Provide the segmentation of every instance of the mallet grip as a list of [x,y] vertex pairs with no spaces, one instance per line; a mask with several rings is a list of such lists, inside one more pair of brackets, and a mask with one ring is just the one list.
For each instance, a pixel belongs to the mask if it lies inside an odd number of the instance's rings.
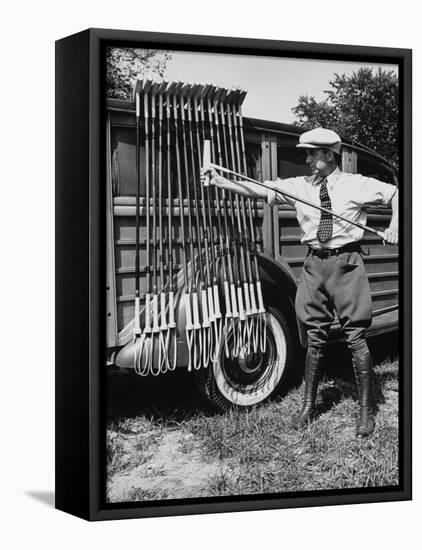
[[135,96],[136,108],[136,116],[139,120],[140,116],[140,96],[139,92],[136,92]]
[[206,187],[210,185],[210,176],[206,173],[210,170],[211,166],[211,156],[210,141],[208,140],[204,140],[203,157],[203,168],[205,176],[204,182],[204,186],[206,186]]

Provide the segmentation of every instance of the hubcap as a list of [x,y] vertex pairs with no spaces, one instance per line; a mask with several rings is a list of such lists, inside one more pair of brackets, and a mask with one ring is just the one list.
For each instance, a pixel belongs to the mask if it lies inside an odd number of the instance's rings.
[[221,365],[224,376],[228,384],[237,391],[244,393],[248,393],[254,385],[264,383],[271,372],[273,363],[275,358],[275,345],[272,334],[269,330],[267,333],[267,344],[266,351],[263,355],[258,349],[256,353],[244,346],[241,349],[238,356],[227,358],[222,352],[221,361]]
[[241,370],[246,373],[250,374],[258,370],[262,362],[262,355],[260,352],[256,353],[250,352],[248,354],[248,349],[245,345],[241,350],[237,359],[238,360],[238,364]]
[[[273,392],[280,380],[284,369],[286,358],[286,339],[281,324],[274,315],[268,313],[265,320],[267,324],[266,337],[266,349],[264,354],[258,348],[255,354],[252,347],[249,351],[247,346],[240,348],[236,357],[227,357],[225,351],[225,345],[221,344],[219,358],[212,367],[216,385],[224,398],[234,404],[242,406],[251,406],[264,400]],[[228,332],[227,349],[233,350],[232,332]]]

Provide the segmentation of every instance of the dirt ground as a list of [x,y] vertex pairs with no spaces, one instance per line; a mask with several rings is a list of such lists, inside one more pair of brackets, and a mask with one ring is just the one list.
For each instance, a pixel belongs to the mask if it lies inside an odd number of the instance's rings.
[[144,432],[143,437],[155,440],[149,447],[146,455],[137,449],[137,442],[138,436],[126,437],[123,453],[130,457],[139,457],[141,463],[128,465],[125,469],[110,476],[107,485],[108,502],[120,502],[134,494],[138,494],[146,499],[150,496],[173,499],[208,496],[207,490],[208,480],[214,475],[220,474],[223,467],[221,461],[204,462],[198,443],[194,443],[192,435],[186,434],[181,430],[174,430],[167,432],[156,430],[150,430],[149,433]]
[[319,395],[324,410],[319,420],[302,433],[290,430],[288,423],[291,413],[300,409],[303,387],[296,388],[280,401],[259,406],[251,415],[204,415],[192,378],[187,373],[174,373],[160,380],[141,380],[135,376],[128,381],[127,375],[112,376],[107,386],[108,413],[107,426],[107,467],[106,496],[109,503],[205,497],[228,494],[240,494],[235,491],[241,486],[245,493],[260,492],[260,487],[271,488],[278,484],[280,489],[289,490],[362,486],[363,482],[375,485],[394,482],[397,475],[397,423],[398,401],[397,362],[384,359],[397,344],[382,338],[379,349],[376,391],[378,403],[376,431],[373,438],[360,442],[354,437],[354,426],[357,409],[355,384],[352,371],[338,377],[338,361],[332,373],[328,373]]

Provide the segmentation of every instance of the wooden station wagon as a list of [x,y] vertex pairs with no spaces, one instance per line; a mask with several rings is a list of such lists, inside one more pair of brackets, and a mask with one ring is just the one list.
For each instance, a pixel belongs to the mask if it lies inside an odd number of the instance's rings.
[[[294,312],[294,301],[297,283],[307,250],[300,242],[300,233],[294,209],[288,206],[269,206],[263,201],[253,201],[253,219],[264,302],[268,309],[267,344],[265,353],[259,352],[228,359],[222,349],[216,361],[205,368],[192,372],[203,395],[218,408],[225,409],[231,406],[250,406],[277,394],[288,381],[288,373],[300,368],[300,338]],[[123,369],[133,370],[133,338],[135,279],[134,257],[135,251],[136,178],[135,173],[135,103],[116,100],[107,100],[107,323],[107,363]],[[260,181],[309,174],[304,153],[295,149],[301,129],[291,125],[244,117],[243,121],[248,175]],[[368,336],[398,329],[398,248],[384,245],[374,234],[366,233],[361,243],[372,292],[373,320]],[[177,334],[177,368],[187,368],[188,352],[184,327],[185,319],[181,297],[183,286],[180,237],[179,204],[177,199],[164,198],[163,216],[167,218],[170,208],[173,213],[174,270],[177,275],[176,316]],[[363,146],[344,140],[341,170],[373,177],[397,185],[394,168],[387,160]],[[143,195],[140,202],[140,278],[141,290],[145,289],[146,199]],[[368,225],[382,231],[389,225],[391,210],[384,208],[371,208],[368,212]],[[334,324],[330,333],[333,341],[343,338],[338,324]],[[168,246],[169,235],[164,233],[164,247]],[[146,154],[141,145],[141,157]]]

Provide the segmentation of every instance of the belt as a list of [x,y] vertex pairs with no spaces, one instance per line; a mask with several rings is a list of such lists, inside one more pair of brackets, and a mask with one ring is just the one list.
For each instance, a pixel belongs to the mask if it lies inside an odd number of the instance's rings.
[[308,246],[308,254],[323,259],[336,255],[349,252],[360,252],[361,248],[360,243],[356,242],[352,242],[354,243],[349,243],[341,247],[337,248],[330,249],[326,248],[320,249],[316,249]]

